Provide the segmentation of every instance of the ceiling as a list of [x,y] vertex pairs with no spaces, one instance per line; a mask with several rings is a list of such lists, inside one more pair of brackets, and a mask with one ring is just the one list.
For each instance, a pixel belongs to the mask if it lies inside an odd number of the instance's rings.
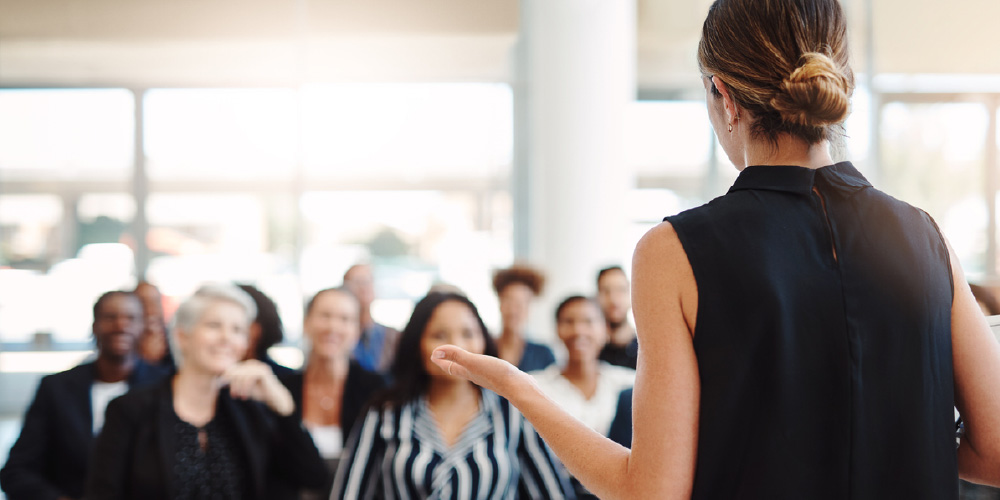
[[[512,56],[518,39],[519,1],[513,0],[0,0],[0,86],[279,86],[334,81],[511,81]],[[993,0],[950,0],[948,4],[927,0],[842,0],[850,18],[857,70],[864,71],[868,42],[872,43],[876,71],[907,74],[924,73],[1000,74],[1000,55],[996,50],[994,21],[1000,17],[1000,3]],[[694,55],[702,21],[711,0],[637,0],[637,82],[642,89],[683,89],[698,85]],[[869,18],[874,25],[871,38],[865,28]]]

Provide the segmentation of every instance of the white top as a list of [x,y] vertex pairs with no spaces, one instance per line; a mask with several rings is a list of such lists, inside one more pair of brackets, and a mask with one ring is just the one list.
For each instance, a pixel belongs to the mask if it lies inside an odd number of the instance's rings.
[[92,384],[91,391],[91,406],[93,426],[93,432],[95,435],[99,433],[103,427],[106,408],[109,402],[117,397],[125,394],[128,390],[128,385],[126,381],[114,382],[113,383],[96,381]]
[[607,436],[616,413],[620,393],[634,385],[635,370],[601,362],[599,369],[599,375],[595,393],[590,399],[586,399],[581,391],[561,374],[562,368],[554,365],[542,370],[531,372],[544,392],[561,407],[570,414],[601,434]]
[[339,458],[343,450],[343,435],[341,427],[336,425],[330,425],[326,426],[318,426],[308,427],[308,430],[321,457],[325,459],[332,459]]

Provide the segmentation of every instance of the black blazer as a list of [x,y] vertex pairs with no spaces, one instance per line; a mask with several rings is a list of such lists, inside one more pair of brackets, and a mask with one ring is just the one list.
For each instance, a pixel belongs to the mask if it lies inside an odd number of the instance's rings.
[[[86,492],[88,500],[113,499],[171,499],[174,494],[172,459],[174,455],[173,429],[174,415],[171,383],[170,379],[152,387],[130,393],[113,401],[108,407],[105,425],[94,447],[93,466],[88,477]],[[234,400],[224,388],[219,394],[216,418],[222,418],[234,428],[246,468],[247,493],[251,499],[266,500],[269,478],[278,476],[301,487],[315,488],[322,487],[328,473],[311,439],[296,416],[279,417],[257,401]]]
[[[91,387],[96,378],[96,367],[93,361],[59,373],[46,376],[41,379],[34,399],[25,414],[20,435],[11,449],[6,463],[0,473],[0,482],[9,500],[53,500],[60,496],[82,498],[89,459],[94,441],[91,401]],[[167,371],[138,361],[128,380],[130,388],[146,385],[163,377]]]
[[[381,375],[365,369],[356,361],[351,359],[341,402],[341,427],[345,444],[355,423],[364,410],[369,399],[377,392],[383,389],[387,383]],[[280,381],[288,388],[295,402],[296,407],[295,414],[301,420],[302,402],[303,398],[304,374],[301,370],[279,377]]]
[[[371,396],[385,387],[386,382],[382,375],[365,369],[356,360],[351,360],[345,384],[341,402],[341,420],[340,424],[345,446],[354,425],[362,415]],[[278,377],[289,390],[296,404],[295,416],[300,422],[302,417],[302,409],[304,378],[303,372],[297,371]],[[289,484],[282,477],[277,477],[272,483],[269,495],[272,500],[299,499],[299,489]],[[332,489],[333,477],[333,471],[329,471],[323,486],[319,492],[320,498],[328,498]]]

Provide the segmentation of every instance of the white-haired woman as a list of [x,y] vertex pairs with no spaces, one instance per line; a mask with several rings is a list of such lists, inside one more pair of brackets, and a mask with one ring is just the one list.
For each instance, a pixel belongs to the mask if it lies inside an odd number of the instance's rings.
[[87,486],[87,499],[142,498],[146,499],[269,498],[269,478],[279,476],[304,487],[320,487],[327,472],[312,441],[293,415],[295,406],[291,395],[265,364],[255,360],[241,361],[248,346],[248,329],[256,313],[252,298],[231,284],[204,286],[178,307],[170,343],[178,368],[176,375],[161,384],[118,398],[109,405],[104,429],[97,440]]

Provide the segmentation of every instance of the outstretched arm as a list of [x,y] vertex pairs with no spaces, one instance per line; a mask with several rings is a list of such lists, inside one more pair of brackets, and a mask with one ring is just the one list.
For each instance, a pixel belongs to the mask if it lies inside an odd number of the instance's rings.
[[501,359],[472,354],[451,345],[435,349],[432,360],[446,372],[464,377],[507,398],[531,423],[572,474],[592,492],[601,498],[684,498],[690,496],[694,477],[700,385],[692,338],[697,307],[697,290],[689,261],[671,225],[663,222],[646,234],[638,244],[633,260],[633,307],[640,346],[634,392],[633,447],[629,450],[594,431],[562,410],[539,389],[531,377]]

